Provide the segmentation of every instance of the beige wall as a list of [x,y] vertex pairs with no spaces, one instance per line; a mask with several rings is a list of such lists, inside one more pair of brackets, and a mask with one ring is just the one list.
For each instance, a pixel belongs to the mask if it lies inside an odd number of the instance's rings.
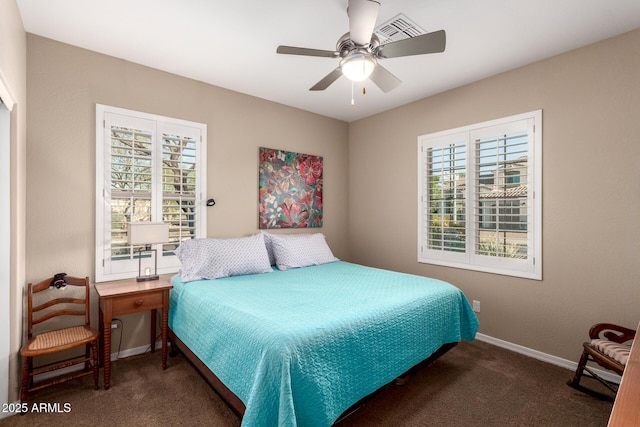
[[[27,38],[28,50],[29,113],[27,202],[28,220],[27,243],[27,280],[38,280],[58,272],[95,277],[94,261],[95,229],[95,103],[103,104],[204,123],[208,126],[207,195],[216,199],[215,207],[207,208],[207,235],[211,237],[241,236],[258,231],[258,147],[262,146],[324,156],[324,228],[313,230],[323,232],[337,257],[348,259],[348,127],[346,123],[216,87],[29,34]],[[148,315],[125,316],[122,350],[145,345],[148,339]],[[114,335],[112,341],[116,352],[119,338]],[[93,318],[97,320],[97,310],[94,306]]]
[[[640,318],[640,221],[640,140],[638,136],[638,122],[640,118],[640,34],[639,30],[413,103],[351,124],[349,140],[350,204],[350,255],[354,262],[440,278],[458,285],[469,299],[481,301],[480,333],[570,360],[577,360],[589,326],[599,321],[616,322],[635,328]],[[528,280],[417,263],[417,137],[424,134],[534,110],[543,109],[543,281]]]
[[[9,402],[18,400],[19,374],[20,368],[18,354],[21,343],[22,319],[22,299],[25,276],[25,185],[26,163],[27,69],[26,51],[27,49],[26,36],[15,0],[1,0],[0,5],[0,71],[4,77],[4,83],[8,88],[15,103],[11,116],[10,177],[11,198],[10,215],[11,228],[10,245],[11,250],[10,267],[10,325],[0,325],[3,328],[9,328],[10,340],[10,357]],[[6,384],[6,378],[1,378],[0,383],[3,388]]]

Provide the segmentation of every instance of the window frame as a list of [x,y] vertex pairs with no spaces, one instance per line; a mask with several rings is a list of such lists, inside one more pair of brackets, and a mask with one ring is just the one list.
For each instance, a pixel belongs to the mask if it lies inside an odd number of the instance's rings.
[[[163,140],[171,134],[176,133],[192,139],[195,144],[195,175],[196,185],[194,201],[195,213],[195,230],[193,238],[206,237],[206,220],[205,199],[207,179],[206,167],[207,125],[195,122],[99,104],[96,104],[96,232],[95,281],[100,282],[134,277],[138,275],[138,258],[132,254],[129,259],[116,261],[112,259],[111,231],[111,207],[112,193],[110,185],[111,179],[111,130],[107,123],[113,123],[151,132],[151,157],[152,179],[150,194],[150,210],[151,222],[164,222],[163,202],[167,199],[163,189]],[[177,272],[181,265],[176,256],[162,244],[152,245],[152,249],[156,249],[158,273],[163,274]]]
[[[542,109],[525,113],[418,136],[418,238],[417,259],[419,263],[431,264],[531,279],[542,280]],[[479,222],[482,218],[480,191],[476,186],[475,181],[487,180],[480,177],[480,168],[476,166],[476,141],[489,136],[506,135],[518,128],[521,132],[525,125],[528,139],[527,146],[527,193],[526,198],[527,236],[527,254],[525,258],[488,256],[477,253],[475,240],[480,238],[479,232],[483,225]],[[452,148],[456,143],[458,147],[464,146],[465,156],[463,203],[465,215],[464,224],[464,250],[457,252],[452,249],[428,249],[428,240],[431,235],[428,229],[431,223],[430,194],[431,183],[428,179],[428,148],[445,147]],[[520,219],[524,216],[513,213],[513,207],[495,207],[493,214],[486,212],[485,217],[514,218]],[[478,210],[478,222],[474,214]],[[521,184],[519,175],[517,184]],[[504,180],[508,179],[505,171]]]

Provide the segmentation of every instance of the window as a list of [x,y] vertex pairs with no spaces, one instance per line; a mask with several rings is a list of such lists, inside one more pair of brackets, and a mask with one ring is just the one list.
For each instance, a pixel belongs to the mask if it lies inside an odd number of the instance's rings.
[[419,163],[419,205],[418,262],[428,263],[542,280],[541,237],[541,153],[542,112],[540,110],[496,120],[418,137]]
[[[180,265],[174,251],[183,240],[206,236],[206,216],[203,209],[206,180],[206,125],[106,106],[97,104],[96,109],[96,168],[97,172],[96,211],[96,282],[136,276],[138,272],[138,248],[127,244],[127,223],[132,222],[164,222],[169,224],[169,242],[156,246],[158,257],[158,273],[176,272]],[[149,253],[143,253],[143,257],[150,257]]]

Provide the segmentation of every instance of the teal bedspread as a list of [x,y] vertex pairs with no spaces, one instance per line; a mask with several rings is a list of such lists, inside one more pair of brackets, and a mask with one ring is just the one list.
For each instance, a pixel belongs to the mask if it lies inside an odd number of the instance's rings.
[[340,261],[327,264],[271,273],[182,283],[179,276],[173,277],[168,324],[173,331],[246,406],[242,426],[329,426],[349,407],[428,357],[443,344],[474,339],[479,324],[463,293],[452,285],[438,280],[357,265]]

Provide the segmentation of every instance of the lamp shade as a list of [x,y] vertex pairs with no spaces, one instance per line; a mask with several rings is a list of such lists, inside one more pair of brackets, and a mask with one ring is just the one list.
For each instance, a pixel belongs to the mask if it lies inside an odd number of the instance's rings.
[[376,65],[376,60],[371,54],[359,52],[352,52],[341,61],[341,68],[343,75],[352,81],[357,82],[366,80],[372,73]]
[[128,223],[128,243],[131,245],[142,245],[164,243],[168,242],[169,238],[169,225],[165,223],[137,222]]

